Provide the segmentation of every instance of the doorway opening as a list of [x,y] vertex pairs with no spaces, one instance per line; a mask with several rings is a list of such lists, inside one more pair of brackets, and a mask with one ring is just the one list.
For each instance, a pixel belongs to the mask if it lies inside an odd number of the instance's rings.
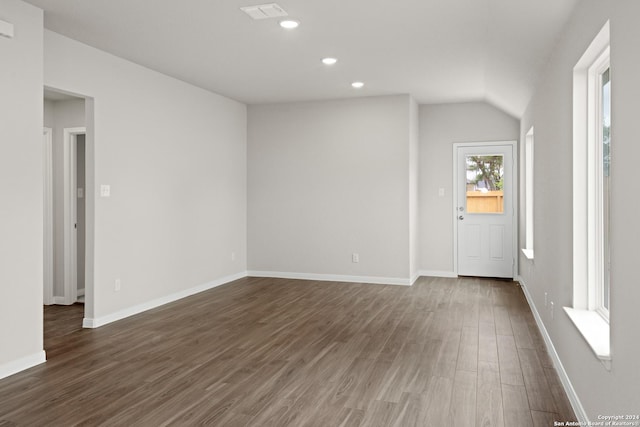
[[[56,312],[73,305],[84,304],[73,308],[73,313],[84,312],[85,318],[93,314],[93,265],[91,255],[93,251],[93,191],[86,190],[93,188],[93,157],[92,134],[87,122],[92,125],[93,99],[45,87],[44,92],[43,168],[44,176],[44,256],[43,298],[45,306],[56,305]],[[48,311],[54,309],[45,307],[45,319]],[[82,319],[78,320],[78,327],[82,328]]]

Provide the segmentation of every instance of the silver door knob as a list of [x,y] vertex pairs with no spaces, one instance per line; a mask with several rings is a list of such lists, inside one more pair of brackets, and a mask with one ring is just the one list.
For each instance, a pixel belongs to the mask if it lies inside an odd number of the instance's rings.
[[460,220],[463,220],[464,218],[465,217],[461,215],[457,218]]

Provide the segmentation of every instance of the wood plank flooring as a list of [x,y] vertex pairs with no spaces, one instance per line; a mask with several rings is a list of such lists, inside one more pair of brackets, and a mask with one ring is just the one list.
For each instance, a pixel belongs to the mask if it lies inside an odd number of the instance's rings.
[[520,288],[515,283],[471,278],[450,279],[422,278],[412,287],[247,278],[94,330],[81,329],[82,306],[45,307],[45,346],[49,362],[0,381],[0,426],[174,426],[197,425],[238,426],[472,426],[552,426],[554,420],[575,420]]

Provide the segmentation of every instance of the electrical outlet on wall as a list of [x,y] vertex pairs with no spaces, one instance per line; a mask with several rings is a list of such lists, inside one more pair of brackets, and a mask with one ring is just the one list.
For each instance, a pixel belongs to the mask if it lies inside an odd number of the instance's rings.
[[357,253],[353,253],[352,256],[352,262],[355,263],[359,263],[359,254]]
[[236,254],[235,252],[231,252],[231,260],[233,263],[236,259]]
[[548,307],[548,294],[546,291],[544,294],[544,301],[545,307]]
[[114,290],[115,292],[119,292],[121,289],[121,280],[116,278],[114,286]]
[[552,320],[554,317],[554,303],[552,300],[550,303],[550,309],[549,307],[551,318]]

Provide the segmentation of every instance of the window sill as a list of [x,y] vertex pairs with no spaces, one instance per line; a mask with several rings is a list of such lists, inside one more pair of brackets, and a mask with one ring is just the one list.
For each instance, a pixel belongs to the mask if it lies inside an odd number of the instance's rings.
[[575,309],[568,307],[564,307],[564,310],[587,342],[596,356],[604,365],[609,371],[611,367],[610,340],[610,330],[609,325],[604,318],[594,311]]
[[532,260],[534,259],[534,250],[532,249],[528,249],[522,248],[521,250],[527,259]]

